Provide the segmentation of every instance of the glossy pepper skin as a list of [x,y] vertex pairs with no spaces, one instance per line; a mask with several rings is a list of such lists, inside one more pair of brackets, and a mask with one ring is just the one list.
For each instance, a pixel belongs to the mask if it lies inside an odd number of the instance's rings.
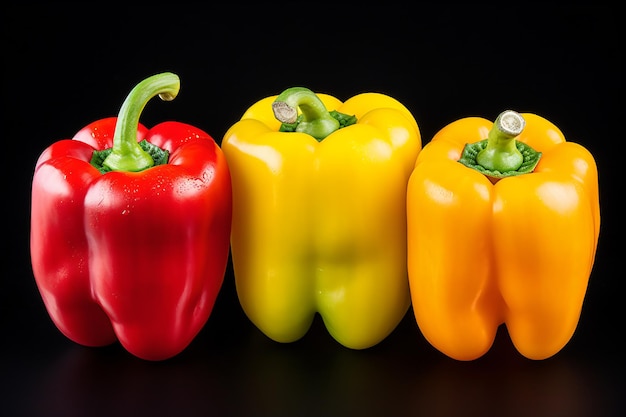
[[551,122],[537,114],[521,113],[522,131],[513,140],[531,147],[541,155],[538,164],[528,173],[494,178],[459,162],[465,145],[481,141],[493,134],[496,124],[484,118],[468,117],[453,122],[439,131],[420,154],[409,182],[407,195],[408,239],[408,267],[414,314],[422,334],[439,351],[457,360],[472,360],[482,356],[491,348],[498,326],[504,323],[515,347],[525,357],[538,360],[553,356],[567,344],[576,329],[594,260],[600,225],[597,166],[590,152],[580,145],[567,141],[561,131]]
[[[393,330],[405,314],[410,304],[406,264],[406,184],[422,143],[416,120],[403,105],[389,96],[377,93],[358,94],[344,103],[331,95],[314,93],[304,88],[294,87],[277,96],[268,97],[251,106],[239,121],[228,130],[222,142],[222,148],[228,161],[233,181],[233,225],[231,239],[231,251],[238,297],[247,316],[269,338],[284,343],[296,341],[306,334],[317,312],[321,316],[329,333],[340,343],[348,348],[361,349],[377,344]],[[335,130],[328,116],[332,109],[355,118],[357,122]],[[295,131],[281,131],[281,124],[297,111],[304,120]]]
[[[160,93],[171,99],[179,92],[179,78],[170,72],[147,78],[131,92],[118,117],[101,119],[85,127],[72,139],[58,141],[47,148],[37,161],[32,184],[31,247],[32,266],[37,285],[50,317],[62,333],[78,344],[89,346],[103,346],[119,341],[127,351],[145,360],[163,360],[177,355],[191,342],[207,321],[222,284],[228,258],[232,200],[229,173],[223,154],[211,136],[196,127],[178,122],[163,122],[149,129],[138,122],[139,114],[148,98]],[[142,166],[146,159],[137,145],[142,139],[168,152],[170,158],[158,165]],[[112,168],[103,164],[97,167],[89,162],[105,148],[117,157]]]

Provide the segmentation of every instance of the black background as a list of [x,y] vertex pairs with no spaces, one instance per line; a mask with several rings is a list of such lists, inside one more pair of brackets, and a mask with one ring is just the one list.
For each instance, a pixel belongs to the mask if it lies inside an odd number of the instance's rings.
[[[136,6],[84,4],[46,6],[36,5],[7,6],[2,18],[3,102],[2,113],[4,233],[0,305],[1,311],[0,414],[11,416],[175,416],[226,415],[259,416],[421,415],[428,416],[612,416],[624,411],[623,338],[624,324],[623,259],[618,259],[623,187],[619,161],[624,148],[623,22],[616,8],[605,6],[510,3],[485,6],[438,5],[327,5],[297,2],[258,6],[229,5],[193,7],[175,3]],[[164,120],[178,120],[199,126],[218,141],[251,103],[296,85],[345,99],[362,92],[379,91],[399,99],[415,114],[425,145],[440,127],[459,118],[477,115],[493,120],[504,108],[538,113],[556,123],[568,138],[589,148],[599,166],[602,221],[599,247],[579,325],[569,344],[553,358],[535,362],[518,355],[502,327],[491,351],[473,362],[457,362],[439,353],[422,338],[410,311],[395,331],[379,345],[361,352],[343,348],[329,336],[319,319],[301,341],[284,345],[269,340],[247,320],[236,299],[231,266],[208,324],[186,350],[173,359],[154,363],[134,358],[117,344],[103,348],[86,348],[69,341],[52,325],[35,286],[29,259],[30,181],[37,156],[50,143],[71,136],[89,122],[116,114],[127,93],[138,81],[161,71],[173,71],[181,77],[181,92],[174,102],[150,101],[140,120],[149,127]]]

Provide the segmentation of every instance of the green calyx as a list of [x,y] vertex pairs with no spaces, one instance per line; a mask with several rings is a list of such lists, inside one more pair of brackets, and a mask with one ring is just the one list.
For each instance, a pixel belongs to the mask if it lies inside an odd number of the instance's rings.
[[[138,144],[142,151],[149,155],[153,162],[152,166],[156,166],[167,163],[169,158],[169,152],[143,139]],[[104,165],[104,162],[114,149],[112,147],[107,149],[93,152],[92,157],[90,162],[92,166],[96,167],[102,174],[113,171],[109,166]]]
[[272,109],[277,120],[281,122],[280,132],[300,132],[308,134],[312,136],[319,142],[335,131],[339,129],[356,123],[357,119],[354,115],[347,115],[333,110],[329,112],[317,95],[307,88],[301,87],[292,87],[284,91],[276,98],[272,104]]
[[123,103],[119,112],[114,133],[112,148],[102,151],[94,152],[91,163],[102,172],[119,171],[138,172],[159,164],[167,163],[168,152],[150,144],[145,140],[140,143],[137,142],[137,132],[140,115],[148,101],[158,94],[163,101],[172,101],[177,95],[180,88],[180,81],[178,76],[172,73],[167,72],[154,75],[142,81],[133,88]]
[[514,139],[521,134],[525,126],[525,121],[519,113],[508,110],[499,115],[486,139],[465,146],[459,162],[486,175],[493,181],[506,177],[530,173],[534,170],[541,157],[541,153],[536,151],[530,146]]

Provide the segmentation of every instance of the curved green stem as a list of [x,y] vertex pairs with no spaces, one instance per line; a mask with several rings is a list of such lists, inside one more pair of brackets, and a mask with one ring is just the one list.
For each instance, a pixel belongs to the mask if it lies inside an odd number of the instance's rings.
[[163,101],[172,101],[177,95],[180,88],[180,81],[178,76],[172,73],[167,72],[154,75],[142,81],[133,88],[121,106],[115,128],[111,153],[103,160],[103,165],[114,171],[141,171],[154,165],[154,159],[137,143],[137,132],[140,114],[149,100],[158,94]]
[[318,141],[323,139],[340,128],[340,122],[331,115],[317,95],[307,88],[301,87],[293,87],[285,90],[276,98],[272,105],[273,112],[276,118],[283,123],[296,123],[298,120],[298,108],[302,116],[295,130],[298,132],[306,133],[317,139]]
[[512,110],[508,110],[501,113],[497,118],[493,126],[488,135],[488,139],[486,147],[476,155],[476,162],[484,168],[493,171],[505,172],[518,170],[524,161],[524,157],[518,149],[516,145],[515,137],[519,136],[525,127],[525,119],[518,113]]

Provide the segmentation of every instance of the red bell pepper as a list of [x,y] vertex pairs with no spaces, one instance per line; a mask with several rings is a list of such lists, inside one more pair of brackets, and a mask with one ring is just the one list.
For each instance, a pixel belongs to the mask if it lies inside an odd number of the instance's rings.
[[180,81],[174,73],[161,73],[145,79],[130,92],[117,117],[105,118],[86,126],[71,139],[61,140],[48,147],[37,160],[32,183],[31,229],[30,242],[32,267],[36,283],[51,319],[61,332],[78,344],[89,346],[105,346],[117,341],[133,355],[148,360],[162,360],[175,356],[187,347],[208,320],[222,285],[228,260],[231,219],[231,185],[230,174],[222,151],[210,135],[191,125],[173,121],[160,123],[149,130],[139,122],[140,113],[151,98],[158,94],[165,100],[171,100],[179,93]]

